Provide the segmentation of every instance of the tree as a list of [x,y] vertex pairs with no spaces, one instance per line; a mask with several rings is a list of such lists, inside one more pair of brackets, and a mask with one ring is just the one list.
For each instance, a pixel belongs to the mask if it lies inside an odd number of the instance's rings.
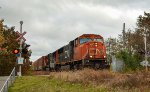
[[[13,67],[17,66],[17,62],[16,61],[17,57],[16,56],[12,51],[15,49],[19,49],[19,43],[15,40],[19,37],[14,30],[15,28],[16,27],[12,27],[8,28],[7,26],[3,26],[3,22],[1,22],[0,27],[0,29],[1,33],[5,40],[4,41],[0,46],[0,72],[1,70],[0,75],[6,75],[10,74],[10,72],[13,68]],[[22,55],[23,58],[25,58],[24,64],[22,65],[23,67],[22,69],[24,74],[25,73],[30,69],[30,59],[29,61],[31,54],[30,56],[27,50],[27,53],[23,54]]]
[[1,47],[0,54],[0,75],[8,75],[16,64],[16,57],[12,52],[12,50],[19,46],[18,44],[14,44],[17,42],[15,40],[17,36],[15,34],[14,27],[8,28],[5,26],[3,26],[3,22],[0,23],[0,28],[1,34],[4,38],[6,40],[4,40],[2,44],[1,42],[0,49]]
[[5,20],[0,20],[0,44],[1,46],[4,42],[3,29],[3,21]]
[[[150,35],[149,37],[150,33],[150,13],[146,13],[145,11],[143,16],[141,15],[138,17],[137,22],[137,30],[139,33],[139,37],[140,35],[142,39],[143,39],[145,33],[147,36],[147,50],[150,51]],[[144,41],[142,40],[140,40],[142,41],[138,43],[142,43],[144,45]],[[142,46],[142,48],[141,46],[142,50],[144,50],[144,46]]]

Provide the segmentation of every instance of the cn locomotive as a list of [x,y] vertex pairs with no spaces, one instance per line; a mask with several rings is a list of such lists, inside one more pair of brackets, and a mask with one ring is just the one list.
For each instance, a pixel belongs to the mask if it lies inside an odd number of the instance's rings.
[[34,70],[40,70],[44,69],[55,70],[60,70],[62,66],[64,66],[69,65],[70,69],[79,69],[81,68],[90,66],[97,69],[100,68],[105,68],[109,67],[109,66],[106,60],[106,46],[105,46],[103,37],[101,35],[93,34],[84,34],[69,42],[70,43],[45,56],[43,56],[34,62],[33,63]]

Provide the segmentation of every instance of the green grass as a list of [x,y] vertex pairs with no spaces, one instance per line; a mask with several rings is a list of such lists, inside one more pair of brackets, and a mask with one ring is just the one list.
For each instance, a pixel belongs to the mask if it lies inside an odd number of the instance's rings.
[[108,89],[104,87],[101,87],[89,85],[88,86],[76,83],[72,83],[63,81],[61,80],[57,80],[53,78],[50,78],[46,76],[22,76],[24,77],[20,77],[16,78],[16,79],[13,85],[9,88],[9,92],[108,92]]

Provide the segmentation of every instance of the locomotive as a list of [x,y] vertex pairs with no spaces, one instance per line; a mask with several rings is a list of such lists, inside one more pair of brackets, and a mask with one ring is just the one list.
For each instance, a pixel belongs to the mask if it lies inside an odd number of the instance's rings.
[[106,60],[106,48],[104,44],[104,40],[102,36],[101,35],[93,34],[84,34],[69,42],[70,43],[45,56],[43,56],[34,62],[33,63],[34,70],[41,70],[45,68],[46,69],[52,70],[52,69],[56,70],[60,70],[62,66],[70,65],[70,69],[79,69],[84,67],[88,67],[89,66],[97,69],[100,68],[108,68],[109,66]]

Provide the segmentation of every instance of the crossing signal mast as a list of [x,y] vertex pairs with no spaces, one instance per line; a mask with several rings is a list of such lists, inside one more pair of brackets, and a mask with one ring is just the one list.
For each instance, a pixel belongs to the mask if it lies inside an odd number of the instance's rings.
[[22,76],[21,71],[21,64],[23,64],[24,57],[23,59],[22,56],[22,46],[23,42],[27,41],[26,40],[23,36],[27,33],[26,32],[22,32],[22,27],[23,21],[20,21],[20,32],[17,31],[16,33],[20,36],[15,40],[20,41],[20,48],[15,50],[14,49],[14,53],[20,54],[18,58],[18,64],[20,64],[18,75],[21,76]]

